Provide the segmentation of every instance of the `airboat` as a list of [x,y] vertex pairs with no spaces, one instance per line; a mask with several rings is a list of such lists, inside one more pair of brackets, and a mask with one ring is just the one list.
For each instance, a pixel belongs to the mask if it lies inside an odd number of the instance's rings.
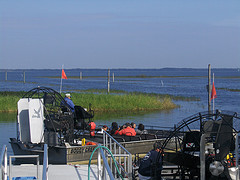
[[[97,133],[93,136],[91,136],[91,128],[89,125],[95,115],[90,104],[88,110],[80,106],[75,106],[75,111],[73,112],[60,94],[51,88],[43,87],[37,87],[27,92],[18,102],[17,129],[17,138],[10,138],[10,143],[12,147],[14,155],[39,155],[41,162],[43,158],[44,144],[48,144],[49,163],[54,164],[67,164],[80,161],[89,160],[90,155],[99,143],[103,144],[104,138],[104,134],[99,134]],[[115,136],[113,137],[132,154],[148,152],[156,141],[160,141],[160,137],[163,141],[162,136],[167,131],[156,131],[156,130],[151,133],[135,136]],[[25,160],[19,159],[20,162]],[[98,127],[94,130],[97,131]],[[105,134],[109,134],[106,131]]]
[[[160,142],[164,151],[164,167],[170,168],[171,172],[163,170],[162,177],[173,179],[190,179],[197,180],[201,178],[208,180],[215,179],[234,179],[240,176],[238,167],[239,159],[239,140],[240,118],[236,112],[215,110],[213,111],[200,112],[189,117],[181,121],[171,129],[167,130],[160,130],[148,129],[149,134],[133,136],[112,136],[118,142],[132,154],[144,154],[152,149],[152,145],[156,142]],[[26,93],[18,102],[17,134],[17,138],[10,138],[10,142],[15,155],[20,155],[35,154],[39,155],[41,162],[44,150],[43,151],[44,144],[48,144],[49,163],[54,164],[67,164],[84,160],[88,160],[91,154],[98,144],[104,143],[104,139],[103,134],[97,134],[92,138],[89,124],[94,116],[94,112],[89,105],[88,111],[80,106],[75,106],[75,110],[73,113],[60,94],[52,89],[44,87],[37,87]],[[89,142],[95,142],[86,145]]]

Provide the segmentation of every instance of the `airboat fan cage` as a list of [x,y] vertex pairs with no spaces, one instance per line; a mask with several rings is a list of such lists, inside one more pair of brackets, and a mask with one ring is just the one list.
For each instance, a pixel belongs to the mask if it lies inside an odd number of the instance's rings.
[[[184,119],[181,121],[170,130],[170,134],[166,139],[163,144],[163,148],[167,148],[168,142],[172,139],[180,136],[187,132],[191,132],[196,131],[200,132],[201,134],[206,133],[210,133],[210,131],[215,131],[213,127],[212,126],[213,123],[216,123],[225,122],[225,125],[231,129],[233,133],[238,133],[240,130],[240,118],[237,114],[236,112],[226,111],[221,111],[217,110],[214,112],[209,113],[208,111],[195,114],[189,117]],[[228,121],[223,118],[227,118],[227,117],[231,119]]]
[[[89,105],[89,111],[86,111],[83,107],[79,106],[75,106],[73,111],[61,95],[53,89],[45,87],[38,87],[29,91],[23,96],[21,100],[24,101],[22,106],[24,107],[26,111],[31,110],[29,102],[34,101],[38,101],[42,109],[41,117],[44,127],[43,126],[44,132],[40,134],[44,137],[44,142],[51,146],[55,146],[59,144],[63,144],[66,142],[72,144],[75,137],[76,137],[87,129],[89,125],[85,121],[85,119],[91,120],[94,116],[94,112]],[[29,116],[29,121],[32,121],[32,117]],[[54,139],[53,143],[48,139]],[[18,113],[23,115],[23,111]],[[23,128],[19,128],[20,130]],[[22,117],[24,116],[19,116]],[[23,119],[25,118],[20,118]],[[31,133],[31,128],[30,131]]]
[[[201,147],[204,147],[204,155],[206,160],[206,179],[211,178],[212,174],[211,175],[209,166],[217,162],[226,167],[228,167],[228,161],[227,156],[230,154],[234,154],[236,150],[235,147],[235,141],[240,129],[240,118],[235,112],[227,111],[223,111],[217,110],[213,112],[203,112],[195,114],[185,119],[184,119],[172,128],[170,134],[163,143],[162,146],[165,152],[164,160],[171,164],[177,165],[179,168],[179,173],[183,175],[188,174],[190,179],[196,179],[193,177],[199,177],[200,173],[200,151]],[[224,177],[228,179],[229,173],[227,172],[221,172],[218,174]],[[204,146],[201,143],[201,138],[204,133]]]
[[58,111],[63,111],[71,113],[71,111],[67,103],[65,102],[63,97],[56,91],[50,88],[44,87],[37,87],[27,92],[22,98],[41,99],[43,100],[44,110],[46,111],[46,115],[54,114],[60,112]]

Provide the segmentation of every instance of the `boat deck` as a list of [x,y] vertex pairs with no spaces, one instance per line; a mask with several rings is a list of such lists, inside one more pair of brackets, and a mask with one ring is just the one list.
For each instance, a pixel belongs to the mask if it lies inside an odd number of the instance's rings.
[[[68,179],[75,180],[83,180],[88,179],[88,165],[49,165],[48,172],[48,179],[51,180],[64,180]],[[29,164],[23,164],[21,165],[16,165],[12,166],[12,177],[37,177],[37,165]],[[90,167],[90,179],[98,179],[97,169],[97,165],[92,164]],[[39,174],[38,178],[42,180],[42,165],[40,165],[39,168]]]
[[[48,180],[64,180],[68,179],[75,180],[83,180],[88,179],[88,165],[82,164],[84,165],[49,165],[48,172]],[[23,164],[21,165],[14,165],[13,164],[11,173],[12,171],[11,177],[37,177],[37,165],[29,164]],[[180,177],[173,175],[176,173],[177,167],[173,166],[165,166],[163,167],[162,176],[167,180],[176,179],[180,179]],[[90,179],[92,180],[94,179],[98,179],[98,176],[97,165],[93,164],[91,164],[90,169]],[[41,164],[39,167],[39,172],[38,179],[42,179],[42,170],[43,166]],[[236,179],[236,173],[234,170],[229,172],[232,179]],[[190,179],[187,177],[186,175],[186,179]],[[108,176],[107,179],[111,179]],[[138,177],[135,178],[138,180]],[[237,174],[240,175],[240,173]]]

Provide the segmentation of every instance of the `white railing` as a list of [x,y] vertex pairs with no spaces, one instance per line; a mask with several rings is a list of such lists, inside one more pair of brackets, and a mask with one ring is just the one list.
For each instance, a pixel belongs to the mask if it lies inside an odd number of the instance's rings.
[[14,159],[19,158],[25,158],[23,159],[28,158],[36,158],[37,164],[37,179],[39,179],[39,155],[16,155],[14,156],[9,156],[9,179],[11,180],[12,178],[12,158],[16,158]]
[[0,160],[1,165],[0,172],[0,176],[1,180],[7,180],[7,166],[8,168],[7,163],[7,147],[5,144],[2,149]]
[[[103,150],[101,149],[103,148],[99,148],[98,153],[98,178],[99,180],[106,179],[106,175],[105,172],[106,170],[108,174],[110,179],[113,180],[114,180],[114,176],[110,167],[109,166],[107,159]],[[101,171],[101,158],[102,156],[103,164],[103,168]]]
[[[7,160],[7,147],[5,144],[2,149],[1,155],[0,158],[1,167],[0,170],[0,180],[6,180],[8,179],[8,175],[7,171],[8,167]],[[39,179],[39,155],[24,155],[20,156],[10,156],[9,159],[9,179],[11,179],[12,173],[12,158],[36,158],[37,164],[37,179]],[[44,144],[44,154],[43,165],[42,180],[48,180],[48,149],[47,144]]]
[[47,144],[44,144],[44,150],[43,165],[42,180],[48,180],[48,148]]
[[[128,151],[118,142],[110,135],[105,131],[103,131],[103,145],[108,148],[112,153],[115,158],[120,169],[119,169],[121,174],[124,174],[124,177],[127,177],[128,179],[132,179],[132,154]],[[110,164],[110,168],[114,175],[114,178],[117,178],[118,174],[117,175],[117,170],[115,166],[113,166],[114,161],[110,154],[106,154],[106,156],[109,160]]]

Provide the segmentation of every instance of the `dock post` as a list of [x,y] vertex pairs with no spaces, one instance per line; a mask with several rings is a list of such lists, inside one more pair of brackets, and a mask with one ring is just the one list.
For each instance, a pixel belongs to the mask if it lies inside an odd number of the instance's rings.
[[25,85],[25,70],[23,73],[23,81]]
[[48,145],[46,144],[44,144],[44,150],[43,165],[42,180],[48,180]]
[[82,80],[82,72],[80,72],[80,80]]
[[98,179],[101,180],[102,179],[101,174],[102,176],[101,164],[101,160],[100,147],[98,150],[98,159],[97,163],[99,164],[97,164],[98,170]]
[[112,78],[114,83],[114,73],[112,73]]
[[39,164],[40,166],[39,161],[39,155],[37,158],[37,179],[39,179]]
[[108,69],[108,84],[107,93],[111,92],[110,91],[110,69]]
[[5,81],[7,81],[7,70],[5,73]]
[[9,158],[9,179],[11,180],[12,178],[12,160],[13,159]]

